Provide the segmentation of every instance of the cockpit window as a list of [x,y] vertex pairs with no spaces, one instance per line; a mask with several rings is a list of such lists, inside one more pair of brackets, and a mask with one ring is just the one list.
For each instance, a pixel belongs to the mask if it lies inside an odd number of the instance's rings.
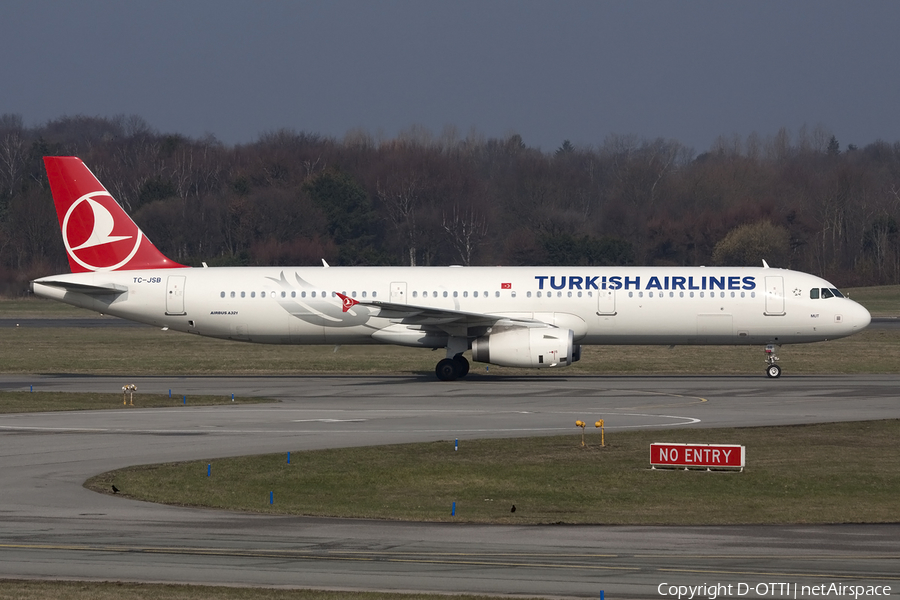
[[821,297],[824,299],[834,297],[834,295],[830,289],[826,288],[822,288],[821,291]]
[[810,289],[810,299],[819,299],[819,289],[817,288],[814,288]]
[[842,298],[844,297],[842,293],[837,289],[835,288],[831,288],[830,290],[834,295],[836,297]]

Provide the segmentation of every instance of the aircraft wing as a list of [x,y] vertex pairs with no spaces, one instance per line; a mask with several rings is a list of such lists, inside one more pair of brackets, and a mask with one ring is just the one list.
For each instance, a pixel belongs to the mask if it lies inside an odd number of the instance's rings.
[[410,325],[460,325],[468,327],[504,325],[523,327],[546,327],[548,323],[538,320],[527,318],[477,313],[448,309],[443,309],[378,301],[356,302],[355,304],[380,309],[380,317],[391,319],[398,323]]

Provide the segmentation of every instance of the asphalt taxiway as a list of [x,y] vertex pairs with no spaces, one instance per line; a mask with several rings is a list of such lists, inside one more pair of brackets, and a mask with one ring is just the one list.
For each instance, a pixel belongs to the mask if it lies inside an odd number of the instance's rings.
[[[162,506],[96,494],[80,486],[91,475],[128,465],[343,446],[460,439],[462,452],[466,439],[575,433],[574,420],[606,420],[607,436],[626,428],[696,427],[700,443],[705,427],[789,424],[900,417],[900,376],[734,377],[475,377],[462,382],[436,382],[430,377],[121,377],[1,375],[0,390],[120,391],[123,383],[137,384],[136,407],[122,410],[0,415],[0,577],[80,578],[243,585],[516,594],[583,597],[660,597],[659,585],[794,583],[805,585],[836,582],[900,586],[900,525],[643,527],[435,524],[266,516]],[[191,394],[231,394],[279,399],[274,404],[191,407]],[[170,391],[188,404],[172,409],[140,409],[140,394]],[[743,595],[748,598],[774,595],[761,588]]]

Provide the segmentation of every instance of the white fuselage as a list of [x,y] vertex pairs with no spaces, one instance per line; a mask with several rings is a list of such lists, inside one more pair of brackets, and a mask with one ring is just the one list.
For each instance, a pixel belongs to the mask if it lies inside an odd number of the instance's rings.
[[[467,324],[464,330],[438,317],[427,321],[365,303],[383,303],[538,321],[573,331],[576,344],[783,344],[821,341],[850,335],[868,326],[871,315],[855,301],[819,291],[834,289],[826,280],[804,273],[774,268],[676,267],[221,267],[98,272],[52,276],[34,281],[35,294],[130,320],[211,337],[273,344],[360,344],[385,343],[434,348],[445,347],[449,336],[474,338],[489,332],[489,326]],[[115,287],[120,293],[83,293],[66,284]],[[344,312],[337,291],[364,303]]]

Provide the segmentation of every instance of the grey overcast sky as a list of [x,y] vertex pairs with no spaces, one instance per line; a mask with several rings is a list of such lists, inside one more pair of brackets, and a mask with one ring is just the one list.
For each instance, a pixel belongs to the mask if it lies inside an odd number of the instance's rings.
[[199,137],[209,132],[227,144],[254,142],[261,133],[286,128],[338,137],[359,127],[376,136],[392,137],[413,126],[423,126],[436,134],[453,125],[463,138],[472,130],[493,138],[518,132],[527,144],[551,152],[567,138],[576,144],[598,146],[609,133],[674,139],[703,153],[719,135],[774,135],[782,126],[795,135],[802,126],[827,128],[845,145],[900,141],[900,1],[639,1],[346,0],[322,1],[156,0],[147,3],[118,0],[4,0],[0,5],[0,113],[19,113],[29,127],[66,115],[110,116],[137,113],[158,131]]

